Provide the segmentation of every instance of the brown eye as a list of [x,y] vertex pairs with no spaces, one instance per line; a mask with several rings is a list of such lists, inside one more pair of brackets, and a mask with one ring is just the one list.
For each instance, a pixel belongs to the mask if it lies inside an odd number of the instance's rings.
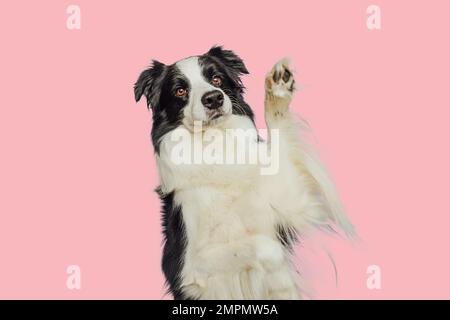
[[187,94],[187,90],[183,88],[178,88],[176,91],[176,96],[178,97],[182,97],[186,95]]
[[222,82],[222,79],[218,76],[214,76],[211,81],[212,84],[217,87],[221,86]]

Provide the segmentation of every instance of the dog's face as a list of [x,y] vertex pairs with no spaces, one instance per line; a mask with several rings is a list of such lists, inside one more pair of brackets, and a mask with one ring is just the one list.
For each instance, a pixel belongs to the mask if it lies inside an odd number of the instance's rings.
[[181,125],[192,130],[195,122],[201,122],[203,127],[213,126],[219,123],[232,113],[249,116],[253,119],[252,111],[242,98],[243,88],[240,76],[248,72],[242,60],[230,50],[224,50],[220,47],[213,47],[204,55],[191,57],[181,60],[171,65],[165,65],[157,61],[153,61],[153,65],[148,69],[143,71],[134,87],[136,101],[139,101],[142,95],[146,96],[148,106],[151,106],[153,113],[153,127],[152,132],[153,142],[157,151],[159,139],[166,133]]

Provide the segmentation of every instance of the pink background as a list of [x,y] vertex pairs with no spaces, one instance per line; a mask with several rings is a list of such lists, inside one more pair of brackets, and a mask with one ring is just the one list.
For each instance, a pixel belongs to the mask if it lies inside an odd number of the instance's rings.
[[[158,184],[149,136],[151,115],[144,103],[134,104],[132,86],[140,72],[153,57],[169,64],[188,55],[204,53],[212,44],[222,44],[241,55],[251,73],[244,80],[247,89],[247,100],[256,112],[258,125],[262,128],[263,76],[276,60],[286,55],[291,57],[297,69],[297,79],[302,88],[296,96],[293,109],[309,121],[314,131],[322,157],[332,173],[349,214],[363,240],[355,245],[339,239],[321,238],[333,254],[339,273],[339,287],[335,286],[331,262],[315,241],[308,241],[297,253],[307,266],[304,270],[316,290],[315,298],[450,298],[449,219],[450,112],[449,83],[450,66],[448,1],[258,1],[189,1],[45,1],[3,1],[0,5],[0,260],[0,298],[163,298],[164,292],[160,263],[161,245],[159,203],[153,188]],[[382,30],[372,32],[366,28],[366,9],[371,3],[381,6]],[[366,286],[366,267],[372,264],[380,265],[382,273],[382,290],[369,290]],[[80,265],[82,273],[82,290],[66,289],[66,267],[72,264]],[[81,30],[66,29],[66,8],[71,3],[81,7]]]

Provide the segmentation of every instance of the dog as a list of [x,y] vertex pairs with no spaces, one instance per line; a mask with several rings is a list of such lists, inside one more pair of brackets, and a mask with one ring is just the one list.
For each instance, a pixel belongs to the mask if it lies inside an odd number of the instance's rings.
[[[205,54],[188,57],[168,66],[154,59],[151,66],[140,74],[134,88],[136,103],[145,95],[148,108],[152,110],[153,123],[151,133],[161,185],[156,189],[162,203],[162,223],[164,239],[162,266],[169,291],[175,299],[300,299],[305,292],[292,261],[293,248],[298,236],[316,228],[325,230],[336,226],[349,235],[354,234],[353,226],[345,214],[334,187],[324,168],[299,131],[300,122],[289,108],[295,89],[295,79],[288,60],[284,59],[276,63],[265,78],[265,116],[268,132],[267,139],[261,138],[255,125],[253,111],[243,98],[244,87],[240,77],[249,73],[243,61],[237,54],[220,46],[214,46]],[[236,152],[236,146],[228,148],[210,137],[220,133],[229,138],[230,132],[240,132],[247,136],[246,149],[254,153],[264,147],[273,159],[278,156],[276,172],[261,174],[262,161],[229,164],[205,162],[174,161],[174,151],[181,148],[191,153],[183,159],[190,160],[197,155],[196,143],[210,147],[215,145],[216,156]]]

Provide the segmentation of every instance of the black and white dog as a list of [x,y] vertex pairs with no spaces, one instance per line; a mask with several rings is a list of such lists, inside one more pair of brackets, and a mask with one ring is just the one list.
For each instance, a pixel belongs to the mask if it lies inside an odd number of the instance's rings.
[[[168,66],[154,60],[152,66],[141,73],[134,88],[136,102],[144,95],[153,113],[152,139],[160,177],[160,185],[157,190],[162,201],[163,229],[165,239],[162,266],[169,288],[175,299],[298,299],[304,290],[299,284],[296,271],[290,260],[296,235],[306,233],[311,227],[326,228],[336,225],[350,235],[354,230],[344,214],[332,183],[320,163],[306,145],[298,131],[299,122],[288,109],[295,88],[293,74],[286,59],[278,62],[265,78],[265,117],[268,130],[267,142],[260,138],[253,119],[253,112],[243,97],[243,85],[239,76],[249,73],[242,60],[234,52],[213,46],[206,54],[186,58]],[[274,166],[265,173],[261,170],[268,163],[259,158],[261,148],[265,149]],[[237,158],[244,153],[257,161],[222,161]],[[227,143],[245,137],[245,144]],[[238,150],[244,144],[246,149]]]

